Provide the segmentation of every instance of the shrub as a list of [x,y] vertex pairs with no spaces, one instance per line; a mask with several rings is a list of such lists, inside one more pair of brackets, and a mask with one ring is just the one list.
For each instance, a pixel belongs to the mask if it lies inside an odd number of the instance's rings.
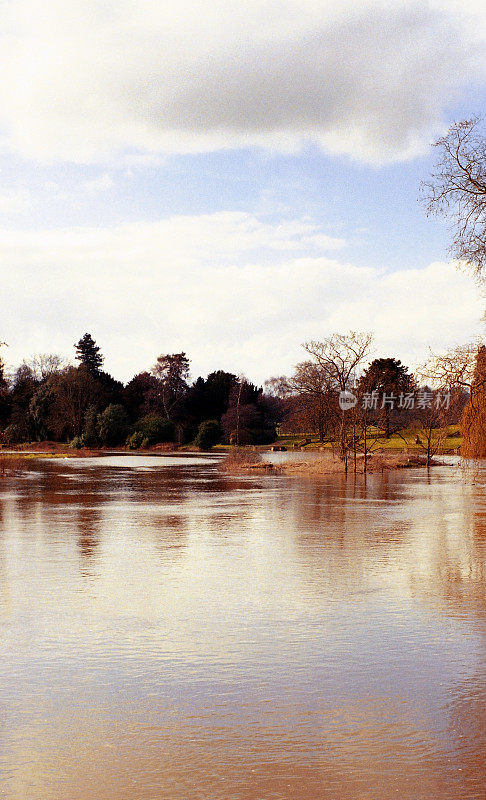
[[220,425],[216,420],[206,420],[199,425],[198,433],[195,442],[196,446],[203,450],[210,450],[212,447],[220,442],[222,437],[222,431]]
[[148,441],[149,446],[159,443],[175,441],[176,435],[175,425],[168,419],[156,414],[150,414],[141,418],[135,425],[135,431],[141,433]]
[[81,449],[85,447],[86,446],[85,437],[83,436],[76,436],[70,441],[69,446],[73,449]]
[[115,446],[125,442],[130,428],[130,421],[127,413],[123,405],[111,404],[98,416],[98,433],[101,441],[104,445]]
[[127,437],[126,443],[127,449],[134,450],[147,447],[149,444],[148,439],[144,437],[142,431],[136,431]]
[[24,426],[14,423],[12,423],[6,427],[3,433],[5,439],[8,444],[13,444],[27,442],[29,439]]

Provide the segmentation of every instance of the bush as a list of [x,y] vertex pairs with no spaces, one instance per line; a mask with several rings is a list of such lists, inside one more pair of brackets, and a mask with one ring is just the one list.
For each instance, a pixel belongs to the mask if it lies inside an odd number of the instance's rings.
[[125,442],[130,428],[130,421],[127,413],[123,405],[111,404],[98,416],[98,433],[101,441],[104,445],[115,446]]
[[175,441],[176,435],[175,425],[168,419],[156,414],[150,414],[141,418],[135,425],[135,432],[140,432],[144,438],[148,439],[148,444],[152,445],[160,443]]
[[3,433],[5,439],[8,444],[13,444],[27,442],[29,439],[24,426],[14,423],[12,423],[6,427]]
[[136,431],[127,437],[126,444],[127,448],[131,450],[135,450],[141,448],[145,448],[149,446],[148,439],[144,437],[142,431]]
[[76,436],[70,441],[69,446],[73,449],[81,449],[85,447],[86,445],[85,437],[83,436]]
[[203,450],[210,450],[212,447],[220,442],[222,437],[222,431],[220,425],[216,420],[206,420],[199,425],[198,433],[195,442],[196,446]]

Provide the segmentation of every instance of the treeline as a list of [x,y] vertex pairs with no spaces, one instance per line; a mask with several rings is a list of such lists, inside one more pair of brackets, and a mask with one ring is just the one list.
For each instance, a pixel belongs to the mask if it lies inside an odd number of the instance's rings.
[[166,442],[188,443],[194,440],[204,450],[221,441],[238,444],[266,444],[275,440],[278,420],[278,401],[265,395],[262,388],[231,373],[219,370],[191,384],[189,380],[190,361],[184,353],[161,355],[151,371],[138,373],[125,385],[103,370],[104,359],[98,346],[90,334],[86,333],[75,346],[77,366],[67,364],[57,355],[36,356],[20,365],[9,380],[0,361],[0,429],[3,440],[10,444],[46,440],[71,443],[75,447],[117,446],[124,444],[134,449]]
[[432,360],[417,377],[396,358],[369,359],[372,336],[357,333],[337,334],[322,341],[305,343],[307,358],[296,366],[292,375],[268,379],[264,390],[242,377],[220,369],[190,382],[190,362],[185,353],[160,355],[152,369],[137,374],[125,385],[103,370],[104,357],[89,332],[75,344],[76,367],[55,355],[38,355],[22,363],[9,378],[0,359],[0,442],[11,444],[35,441],[70,442],[75,448],[125,445],[133,449],[171,442],[179,444],[193,443],[205,450],[221,442],[238,445],[261,445],[273,443],[279,433],[314,435],[323,443],[331,443],[344,461],[368,455],[391,435],[413,430],[416,444],[430,457],[443,445],[449,426],[462,420],[466,456],[486,456],[486,348],[477,345],[462,348]]

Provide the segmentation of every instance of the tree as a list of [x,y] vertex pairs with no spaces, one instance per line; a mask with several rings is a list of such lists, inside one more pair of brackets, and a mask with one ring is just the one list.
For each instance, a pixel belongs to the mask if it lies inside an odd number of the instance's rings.
[[[372,334],[362,333],[352,331],[348,334],[335,334],[322,341],[313,341],[303,344],[304,348],[328,377],[330,389],[339,394],[345,392],[354,386],[360,368],[367,357],[373,340]],[[339,455],[345,462],[345,467],[347,471],[347,456],[348,452],[346,411],[342,407],[340,416],[339,433]]]
[[408,368],[395,358],[378,358],[373,361],[359,380],[359,388],[361,393],[371,394],[375,392],[378,399],[376,417],[379,424],[384,427],[386,439],[390,438],[393,418],[397,422],[398,428],[402,427],[403,415],[399,413],[401,408],[398,402],[398,396],[412,393],[416,388],[413,376],[408,373]]
[[96,404],[92,404],[87,407],[84,418],[84,425],[82,437],[84,446],[89,447],[94,447],[99,443],[98,422],[98,410]]
[[486,139],[479,129],[481,120],[478,116],[452,124],[446,135],[438,139],[434,146],[439,150],[439,156],[429,181],[422,183],[422,197],[428,215],[433,214],[443,216],[450,220],[452,239],[450,250],[451,255],[460,261],[465,262],[480,280],[484,279],[486,260]]
[[150,445],[174,441],[176,437],[176,433],[175,426],[173,422],[159,415],[151,413],[143,417],[137,421],[134,427],[136,432],[140,433],[143,439]]
[[189,367],[190,362],[185,353],[182,352],[175,354],[160,355],[155,365],[152,370],[153,375],[159,380],[159,398],[165,416],[174,422],[177,414],[178,407],[188,390]]
[[265,444],[273,442],[276,437],[274,406],[263,394],[263,390],[241,376],[231,389],[228,409],[221,419],[221,425],[227,441],[238,446],[246,444]]
[[478,349],[478,343],[471,342],[466,345],[462,345],[440,354],[431,353],[428,360],[420,370],[420,374],[427,380],[431,381],[436,387],[451,389],[456,386],[462,386],[471,394],[475,372]]
[[414,407],[414,415],[412,427],[416,434],[416,444],[426,453],[426,463],[429,467],[435,454],[436,455],[448,434],[448,427],[456,415],[454,405],[444,404],[441,392],[432,390],[429,386],[424,386],[417,394],[417,402]]
[[66,365],[66,363],[62,356],[57,354],[43,353],[33,355],[31,358],[24,362],[31,370],[36,380],[43,381],[50,377],[53,374],[61,371]]
[[23,363],[16,370],[13,376],[10,394],[10,400],[11,410],[9,422],[6,431],[7,438],[11,442],[16,442],[29,441],[35,437],[35,424],[30,411],[30,404],[40,384],[36,378],[32,370],[27,364]]
[[463,445],[460,453],[467,458],[486,458],[486,346],[481,346],[477,353],[475,369],[472,382],[472,388],[469,399],[464,408],[461,424],[461,430],[463,437]]
[[194,420],[198,423],[213,419],[220,420],[222,415],[226,412],[229,406],[231,393],[238,381],[237,375],[219,370],[208,374],[206,379],[199,377],[190,388],[184,401],[184,408],[189,418]]
[[[2,426],[7,420],[10,414],[10,406],[9,385],[5,373],[5,366],[3,360],[0,355],[0,426]],[[6,343],[0,342],[0,347]]]
[[134,376],[124,388],[122,394],[122,401],[130,416],[133,421],[146,414],[157,411],[159,390],[159,381],[154,375],[144,371]]
[[80,361],[88,370],[92,374],[96,375],[100,373],[104,358],[100,352],[100,348],[89,333],[85,333],[83,337],[74,345],[76,352],[76,359]]
[[[305,361],[296,365],[294,373],[287,383],[288,394],[294,397],[292,412],[293,421],[303,433],[316,432],[322,443],[328,431],[333,429],[337,420],[339,419],[336,390],[334,375],[328,365],[309,361]],[[282,383],[279,391],[283,389]]]
[[94,376],[83,364],[79,367],[69,366],[58,373],[54,373],[48,380],[45,385],[51,393],[49,428],[53,433],[54,438],[71,440],[74,436],[80,436],[84,429],[87,411],[90,406],[96,405],[99,397],[99,386]]
[[105,445],[114,446],[124,443],[130,430],[130,421],[127,413],[123,406],[118,404],[111,404],[98,416],[98,431],[101,442]]
[[302,346],[328,374],[336,390],[343,391],[348,390],[350,382],[354,382],[358,369],[367,356],[369,352],[373,338],[372,334],[360,333],[351,331],[348,335],[335,334],[322,341],[309,341]]

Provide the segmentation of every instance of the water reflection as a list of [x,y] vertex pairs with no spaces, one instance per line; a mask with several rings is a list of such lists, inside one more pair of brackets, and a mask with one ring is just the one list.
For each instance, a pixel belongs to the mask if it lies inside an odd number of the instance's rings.
[[192,798],[381,798],[476,800],[485,781],[485,510],[484,481],[450,470],[400,472],[316,481],[278,476],[230,476],[220,473],[213,459],[146,460],[36,462],[2,482],[0,498],[0,796],[21,800]]

